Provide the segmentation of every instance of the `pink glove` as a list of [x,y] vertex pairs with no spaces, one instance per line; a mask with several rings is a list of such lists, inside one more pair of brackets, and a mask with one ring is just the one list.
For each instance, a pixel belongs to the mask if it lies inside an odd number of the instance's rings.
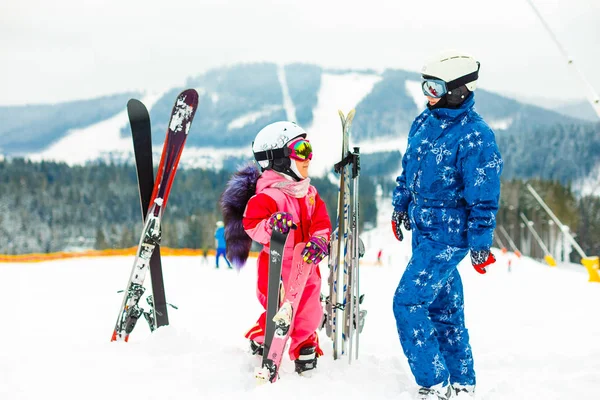
[[283,234],[287,234],[294,226],[293,219],[293,215],[289,213],[285,212],[276,212],[269,218],[268,223],[269,227],[274,230],[279,232]]
[[329,254],[327,241],[324,237],[318,236],[313,236],[307,243],[301,255],[304,261],[309,264],[313,263],[318,264],[325,257]]

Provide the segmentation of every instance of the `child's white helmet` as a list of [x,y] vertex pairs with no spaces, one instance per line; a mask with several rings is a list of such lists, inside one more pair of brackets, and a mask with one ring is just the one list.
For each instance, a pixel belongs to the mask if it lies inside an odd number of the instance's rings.
[[283,150],[286,145],[294,139],[307,136],[306,131],[295,123],[287,121],[280,121],[268,125],[259,131],[255,138],[252,145],[252,149],[255,159],[260,166],[262,170],[269,169],[273,169],[279,172],[287,173],[286,169],[288,169],[290,165],[289,157],[285,155]]

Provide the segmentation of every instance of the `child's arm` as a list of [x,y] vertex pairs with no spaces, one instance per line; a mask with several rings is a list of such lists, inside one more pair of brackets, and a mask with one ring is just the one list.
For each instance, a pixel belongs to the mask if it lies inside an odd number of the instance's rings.
[[325,203],[322,200],[318,194],[315,197],[315,209],[312,216],[309,231],[310,236],[320,236],[325,237],[328,243],[332,229],[330,220]]
[[272,229],[267,223],[272,214],[278,211],[276,202],[269,196],[261,193],[252,197],[249,201],[246,208],[242,222],[246,233],[255,241],[264,245],[267,245],[270,241]]

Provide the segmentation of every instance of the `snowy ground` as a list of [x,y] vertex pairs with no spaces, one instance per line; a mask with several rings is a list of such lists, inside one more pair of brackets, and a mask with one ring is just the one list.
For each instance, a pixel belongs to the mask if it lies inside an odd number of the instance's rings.
[[[64,260],[30,264],[0,264],[0,300],[4,307],[4,325],[0,332],[0,400],[44,398],[79,399],[135,398],[140,399],[338,399],[411,399],[416,388],[399,344],[392,312],[392,297],[409,255],[407,243],[398,244],[389,232],[384,207],[378,231],[362,233],[368,249],[361,267],[361,289],[365,296],[364,308],[368,310],[366,325],[360,340],[360,358],[349,366],[347,359],[333,361],[330,342],[323,332],[321,338],[325,353],[312,377],[299,377],[293,371],[293,363],[285,357],[280,380],[274,385],[255,386],[253,370],[260,360],[250,354],[243,334],[255,321],[260,309],[254,296],[255,270],[253,259],[240,273],[225,269],[215,270],[213,258],[206,262],[196,257],[164,257],[163,262],[168,301],[178,306],[178,310],[170,309],[170,325],[151,334],[142,322],[133,332],[130,343],[111,343],[110,338],[122,297],[115,292],[124,287],[133,261],[131,257],[112,257]],[[511,259],[511,273],[507,267],[509,258],[496,252],[500,259],[485,277],[478,275],[466,261],[460,266],[465,288],[467,324],[470,330],[476,365],[479,399],[555,399],[594,398],[600,391],[600,315],[599,310],[600,284],[588,283],[585,272],[549,267],[528,259]],[[383,266],[375,265],[375,254],[383,248]],[[328,271],[323,269],[325,291]]]

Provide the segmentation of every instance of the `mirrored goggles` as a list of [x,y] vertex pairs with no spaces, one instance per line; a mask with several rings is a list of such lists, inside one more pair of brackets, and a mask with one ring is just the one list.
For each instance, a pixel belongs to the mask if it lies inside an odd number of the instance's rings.
[[291,151],[288,157],[301,161],[312,160],[312,147],[309,141],[303,138],[299,138],[288,145],[288,147]]
[[437,79],[427,78],[422,80],[422,88],[424,95],[435,98],[440,98],[447,93],[447,86],[444,81]]

